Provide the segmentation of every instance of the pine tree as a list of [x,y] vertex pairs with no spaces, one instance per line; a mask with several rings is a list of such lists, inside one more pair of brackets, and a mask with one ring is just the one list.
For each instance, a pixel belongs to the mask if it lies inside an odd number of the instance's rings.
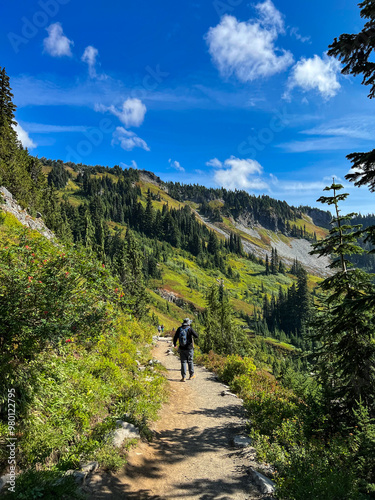
[[218,243],[218,239],[213,231],[210,231],[208,245],[207,244],[207,249],[209,254],[214,255],[217,253],[219,245]]
[[267,253],[266,255],[265,270],[265,274],[268,275],[270,274],[269,260],[268,255]]
[[129,308],[138,318],[144,317],[147,312],[147,305],[148,299],[144,283],[143,266],[143,256],[132,232],[128,228],[125,238],[125,245],[123,253],[122,269],[122,276],[121,280],[126,292],[126,301]]
[[150,188],[147,193],[147,200],[146,207],[144,215],[144,220],[143,225],[144,231],[147,236],[153,236],[154,223],[154,219],[155,219],[152,201],[152,198]]
[[302,333],[310,319],[311,315],[311,307],[312,303],[311,299],[311,295],[308,289],[307,276],[307,272],[302,268],[301,268],[298,275],[297,280],[296,300],[297,312],[297,317],[296,315],[297,323],[297,332],[298,336],[302,336]]
[[207,307],[204,322],[205,327],[202,347],[205,352],[212,350],[219,354],[232,354],[236,353],[244,355],[248,352],[249,346],[249,342],[245,335],[236,324],[234,318],[234,312],[229,300],[228,294],[224,289],[223,283],[211,286],[207,294]]
[[16,107],[13,102],[13,96],[10,85],[9,78],[5,71],[5,68],[1,68],[0,71],[0,161],[9,160],[19,146],[17,135],[13,127],[16,123],[15,118],[15,113]]
[[324,189],[332,192],[332,196],[322,197],[317,201],[334,206],[336,216],[332,220],[333,225],[327,238],[315,244],[313,253],[320,255],[336,255],[330,267],[337,270],[336,273],[323,281],[320,286],[327,294],[318,312],[316,323],[316,332],[312,339],[319,342],[320,346],[315,352],[317,363],[317,372],[324,388],[329,412],[334,411],[338,422],[347,421],[360,401],[368,408],[371,414],[375,417],[375,323],[373,315],[373,309],[375,302],[375,291],[371,276],[358,269],[352,268],[348,258],[350,255],[364,252],[355,242],[361,233],[359,227],[347,223],[354,214],[340,215],[339,203],[347,198],[348,194],[336,194],[343,187],[333,182],[331,186]]

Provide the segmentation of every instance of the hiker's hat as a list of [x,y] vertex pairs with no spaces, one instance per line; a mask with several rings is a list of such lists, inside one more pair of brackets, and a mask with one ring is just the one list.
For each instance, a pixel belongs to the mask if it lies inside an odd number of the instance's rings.
[[192,324],[191,323],[191,322],[190,318],[186,318],[183,320],[183,324],[188,325]]

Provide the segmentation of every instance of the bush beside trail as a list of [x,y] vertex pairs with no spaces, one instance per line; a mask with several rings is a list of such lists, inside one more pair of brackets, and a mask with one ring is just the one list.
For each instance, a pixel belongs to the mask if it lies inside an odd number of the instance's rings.
[[[103,469],[116,470],[126,462],[126,452],[131,442],[116,450],[105,438],[115,427],[117,419],[125,419],[138,427],[144,437],[150,438],[149,423],[156,418],[159,407],[166,397],[163,368],[149,366],[152,329],[149,324],[135,320],[123,301],[127,291],[113,277],[107,268],[83,249],[78,251],[56,246],[29,230],[13,228],[3,224],[0,228],[1,247],[0,252],[0,341],[1,345],[0,366],[0,442],[4,446],[8,436],[7,413],[7,396],[9,387],[14,389],[16,406],[17,470],[16,493],[6,493],[11,499],[52,498],[57,484],[62,496],[74,497],[74,486],[64,474],[69,469],[79,468],[82,462],[96,460]],[[6,447],[1,445],[0,470],[5,474],[8,465]],[[139,364],[146,365],[144,370],[139,370]]]
[[325,413],[319,386],[310,378],[288,373],[283,385],[271,374],[264,369],[256,367],[252,358],[233,355],[225,357],[212,352],[203,354],[197,349],[196,360],[218,374],[221,380],[229,384],[230,389],[243,399],[249,422],[249,434],[256,449],[258,461],[272,464],[275,471],[272,478],[277,485],[276,492],[277,498],[291,500],[320,500],[324,498],[332,500],[362,500],[375,498],[375,464],[373,452],[375,448],[375,424],[365,407],[359,404],[354,416],[357,425],[343,429],[334,433],[330,432],[331,416]]

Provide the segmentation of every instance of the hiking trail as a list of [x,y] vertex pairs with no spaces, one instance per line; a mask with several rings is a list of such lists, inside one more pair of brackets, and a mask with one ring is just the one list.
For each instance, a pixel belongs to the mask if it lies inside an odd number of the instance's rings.
[[213,374],[203,367],[195,366],[196,379],[180,383],[180,361],[176,356],[166,353],[170,347],[170,338],[159,338],[153,353],[154,358],[158,360],[168,369],[167,378],[169,382],[170,398],[160,411],[160,419],[153,424],[154,440],[150,443],[141,440],[129,453],[127,466],[115,474],[95,473],[87,485],[95,491],[89,498],[93,500],[127,499],[134,500],[183,500],[187,499],[214,500],[234,499],[239,500],[256,500],[270,498],[262,494],[251,481],[248,471],[250,465],[254,465],[255,450],[250,447],[243,449],[234,448],[232,440],[237,435],[246,435],[245,416],[241,400],[231,395],[222,396],[222,392],[228,388],[218,381]]

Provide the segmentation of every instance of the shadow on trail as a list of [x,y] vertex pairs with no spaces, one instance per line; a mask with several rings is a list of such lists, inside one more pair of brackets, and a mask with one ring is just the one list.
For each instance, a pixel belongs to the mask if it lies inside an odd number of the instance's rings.
[[126,498],[128,500],[165,500],[165,498],[158,495],[154,495],[150,490],[143,489],[136,492],[132,492],[128,490],[127,486],[121,483],[117,478],[113,477],[111,483],[111,491],[102,492],[90,498],[94,498],[95,500],[108,499],[118,500]]
[[174,485],[177,492],[174,492],[170,497],[169,495],[164,497],[165,499],[192,498],[199,498],[199,500],[235,499],[237,494],[246,492],[247,488],[250,493],[250,487],[249,476],[245,473],[243,477],[238,477],[234,482],[229,482],[222,480],[198,479],[193,481],[189,484],[183,485]]
[[234,418],[239,416],[244,417],[246,414],[246,410],[241,406],[234,404],[232,405],[224,405],[220,407],[207,409],[207,408],[197,410],[193,410],[189,412],[182,412],[183,414],[200,415],[206,416],[208,418],[212,418],[219,419],[225,417],[234,417]]
[[[231,438],[243,430],[244,426],[235,422],[224,426],[219,424],[203,429],[193,426],[186,428],[177,428],[156,432],[154,440],[150,445],[154,456],[150,458],[139,457],[136,466],[130,462],[126,467],[122,481],[126,482],[126,478],[132,480],[133,485],[138,483],[142,484],[142,480],[155,480],[155,484],[159,484],[168,479],[168,471],[173,464],[182,463],[189,457],[199,457],[200,464],[205,463],[204,453],[215,451],[224,451],[231,454],[236,452],[231,446]],[[142,499],[153,500],[175,499],[191,497],[210,500],[217,498],[236,498],[236,493],[243,493],[249,488],[249,477],[244,468],[235,478],[214,480],[205,477],[209,474],[203,465],[195,465],[194,461],[187,461],[184,475],[188,480],[186,484],[171,484],[170,489],[162,498],[149,490],[140,490],[135,493],[129,491],[129,487],[113,475],[110,480],[105,481],[107,487],[95,495],[95,500],[108,499],[116,500],[122,498],[142,500]],[[235,416],[235,408],[238,416],[238,406],[234,407],[220,407],[215,410],[219,415]],[[209,413],[211,418],[213,410],[194,411],[189,414],[202,413]]]

